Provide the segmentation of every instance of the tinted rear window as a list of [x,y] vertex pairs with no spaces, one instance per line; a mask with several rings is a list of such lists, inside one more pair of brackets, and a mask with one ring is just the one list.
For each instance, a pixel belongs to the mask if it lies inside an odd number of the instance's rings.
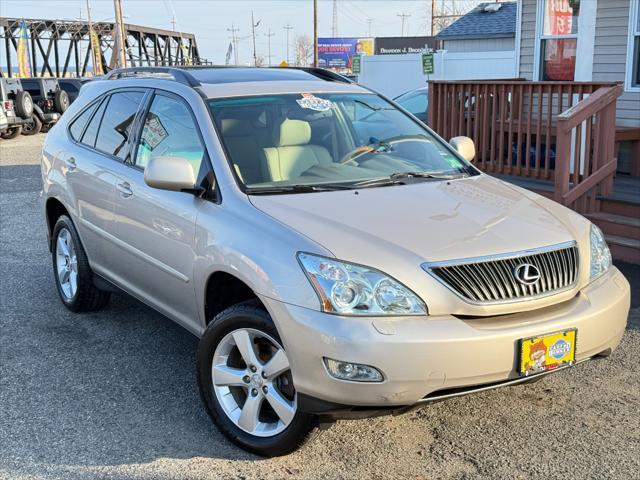
[[143,99],[144,93],[135,91],[128,91],[115,93],[111,95],[102,120],[97,138],[95,147],[102,152],[124,159],[126,154],[126,147],[137,111]]
[[93,148],[95,145],[99,127],[102,120],[105,108],[108,100],[103,100],[96,113],[92,117],[88,126],[82,138],[81,142],[84,144]]
[[69,128],[69,131],[73,139],[79,142],[85,126],[97,108],[100,102],[96,102],[77,117],[71,124]]

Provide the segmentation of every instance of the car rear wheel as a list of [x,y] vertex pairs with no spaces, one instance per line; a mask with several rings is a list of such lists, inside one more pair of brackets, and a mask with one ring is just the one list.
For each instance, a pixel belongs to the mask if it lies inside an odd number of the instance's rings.
[[34,135],[40,132],[42,128],[42,122],[37,115],[33,115],[30,121],[24,124],[23,123],[22,135],[29,136]]
[[14,104],[15,111],[18,116],[24,119],[26,119],[32,116],[34,108],[33,100],[29,92],[25,91],[20,91],[16,93]]
[[317,423],[317,419],[312,415],[301,412],[297,409],[297,394],[294,387],[288,358],[276,329],[268,313],[256,302],[247,302],[230,307],[215,317],[201,339],[198,351],[198,376],[201,395],[210,416],[219,429],[234,443],[247,450],[265,456],[277,456],[287,454],[299,447]]
[[16,127],[10,128],[5,132],[3,132],[0,136],[1,138],[9,140],[9,139],[13,139],[20,135],[22,131],[22,126],[18,126]]
[[62,215],[56,222],[52,235],[52,260],[55,280],[60,299],[69,310],[76,312],[99,310],[107,304],[111,293],[100,290],[94,286],[92,273],[87,257],[75,228],[69,217]]

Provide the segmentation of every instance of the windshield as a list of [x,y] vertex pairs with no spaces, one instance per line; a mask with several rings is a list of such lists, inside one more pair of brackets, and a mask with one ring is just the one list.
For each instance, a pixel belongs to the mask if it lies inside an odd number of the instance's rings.
[[379,186],[385,178],[394,183],[404,183],[407,178],[415,179],[450,178],[476,174],[475,170],[456,156],[450,150],[416,122],[379,96],[365,93],[333,94],[306,94],[297,94],[243,97],[208,100],[216,125],[231,163],[239,180],[244,184],[248,193],[263,193],[295,187],[300,191],[314,187],[356,188],[360,186]]

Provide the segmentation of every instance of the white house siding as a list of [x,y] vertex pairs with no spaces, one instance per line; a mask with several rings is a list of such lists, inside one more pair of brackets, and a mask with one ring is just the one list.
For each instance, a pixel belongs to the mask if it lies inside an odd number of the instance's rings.
[[[630,0],[599,0],[597,11],[595,46],[594,51],[593,81],[611,81],[624,82],[625,76],[629,16],[630,10]],[[640,92],[626,92],[618,99],[617,108],[617,125],[621,126],[640,127]]]
[[500,51],[511,51],[515,50],[515,40],[512,36],[511,38],[496,38],[474,39],[461,39],[443,40],[443,49],[453,53],[477,52]]

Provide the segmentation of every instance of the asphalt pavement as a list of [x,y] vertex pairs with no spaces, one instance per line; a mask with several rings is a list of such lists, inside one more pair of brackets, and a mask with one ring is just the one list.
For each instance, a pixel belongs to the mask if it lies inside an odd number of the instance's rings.
[[623,342],[610,358],[587,362],[549,376],[536,383],[475,394],[421,408],[403,416],[339,422],[326,430],[317,431],[302,449],[284,458],[264,459],[248,454],[228,442],[210,422],[200,401],[195,373],[196,338],[169,320],[128,296],[114,296],[105,311],[79,315],[66,311],[56,294],[39,201],[39,157],[43,135],[0,142],[0,479],[78,478],[133,479],[174,478],[178,479],[357,478],[638,478],[640,463],[640,268],[620,265],[634,287],[633,309]]

